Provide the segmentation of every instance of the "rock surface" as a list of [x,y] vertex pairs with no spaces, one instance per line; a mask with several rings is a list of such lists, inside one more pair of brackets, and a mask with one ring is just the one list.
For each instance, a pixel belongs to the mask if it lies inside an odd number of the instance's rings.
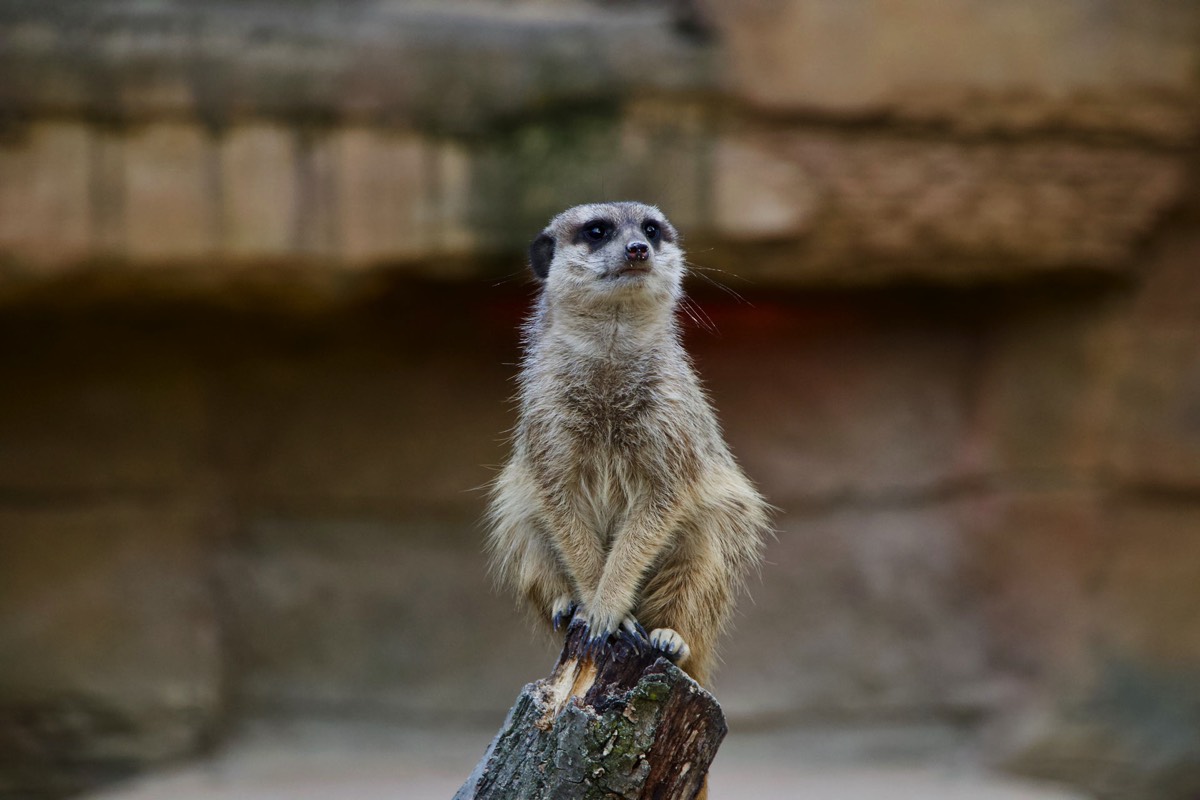
[[[997,9],[982,0],[926,0],[904,10],[865,0],[755,2],[733,14],[718,4],[479,4],[355,3],[296,14],[288,3],[108,2],[102,7],[61,0],[50,4],[14,4],[0,14],[0,107],[8,122],[0,146],[0,256],[35,283],[97,263],[133,274],[166,262],[228,283],[245,267],[291,263],[338,275],[391,266],[442,275],[444,256],[482,258],[457,269],[490,275],[488,258],[517,256],[531,231],[563,207],[603,196],[634,196],[662,204],[693,239],[712,247],[712,263],[785,285],[877,284],[920,274],[926,281],[973,283],[1075,271],[1127,272],[1133,251],[1184,191],[1187,147],[1198,127],[1194,7],[1171,0],[1117,0],[1095,15],[1022,0]],[[0,298],[24,286],[4,281]]]

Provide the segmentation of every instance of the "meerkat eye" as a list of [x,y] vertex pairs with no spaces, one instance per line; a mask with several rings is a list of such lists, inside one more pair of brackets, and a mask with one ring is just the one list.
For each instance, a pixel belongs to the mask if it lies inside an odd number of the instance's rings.
[[642,228],[646,236],[653,241],[658,239],[660,235],[660,229],[658,224],[653,221],[647,221],[643,224]]
[[595,220],[584,225],[581,231],[583,237],[592,242],[599,242],[605,239],[609,231],[610,226],[606,223],[599,220]]

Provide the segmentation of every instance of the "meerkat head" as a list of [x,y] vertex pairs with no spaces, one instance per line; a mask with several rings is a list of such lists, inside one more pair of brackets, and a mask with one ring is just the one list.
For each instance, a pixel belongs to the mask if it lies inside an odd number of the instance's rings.
[[533,242],[529,252],[531,269],[548,293],[559,299],[568,299],[586,305],[601,305],[617,302],[643,302],[670,307],[678,299],[685,270],[684,257],[676,230],[657,207],[635,202],[616,202],[581,205],[571,208],[556,216]]

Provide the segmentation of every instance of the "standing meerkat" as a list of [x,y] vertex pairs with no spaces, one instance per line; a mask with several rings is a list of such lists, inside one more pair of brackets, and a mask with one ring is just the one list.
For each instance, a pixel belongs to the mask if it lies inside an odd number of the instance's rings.
[[530,267],[543,287],[535,310],[523,329],[525,351],[520,374],[520,409],[511,458],[494,483],[489,511],[489,545],[496,573],[535,615],[557,627],[577,614],[587,623],[590,646],[599,648],[618,628],[639,636],[639,623],[650,630],[649,641],[702,683],[709,681],[717,642],[747,573],[759,560],[764,534],[769,528],[768,507],[732,457],[708,399],[681,344],[677,315],[686,263],[675,229],[658,209],[638,202],[579,205],[556,216],[530,246]]

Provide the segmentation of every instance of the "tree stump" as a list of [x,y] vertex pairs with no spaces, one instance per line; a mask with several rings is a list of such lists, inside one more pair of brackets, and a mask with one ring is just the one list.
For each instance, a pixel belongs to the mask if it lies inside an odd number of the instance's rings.
[[727,730],[723,714],[714,697],[643,640],[623,632],[613,636],[595,657],[585,651],[586,631],[578,620],[569,627],[564,648],[550,677],[526,685],[480,762],[455,796],[455,800],[613,800],[693,800],[704,786],[706,773]]

